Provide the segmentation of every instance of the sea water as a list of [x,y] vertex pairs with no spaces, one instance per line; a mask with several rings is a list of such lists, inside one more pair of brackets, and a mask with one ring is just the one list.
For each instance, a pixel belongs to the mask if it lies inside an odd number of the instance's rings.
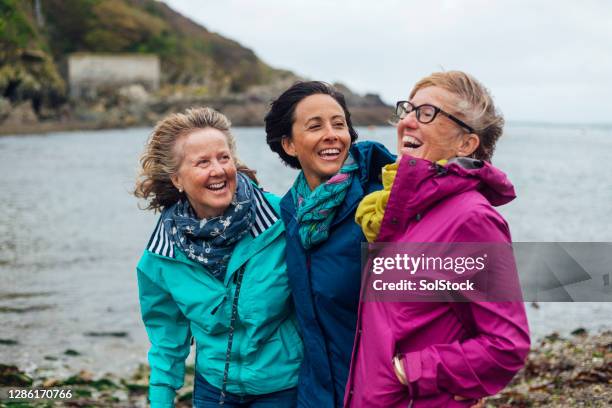
[[[55,373],[86,369],[95,373],[127,373],[146,360],[148,341],[140,317],[135,267],[153,229],[157,215],[139,209],[137,200],[131,195],[138,168],[138,161],[150,129],[137,128],[124,130],[108,130],[0,137],[0,340],[0,362],[16,364],[23,369],[47,369]],[[612,127],[531,124],[509,124],[494,154],[494,164],[506,172],[515,186],[519,198],[499,210],[509,222],[514,241],[612,241],[612,175],[607,162],[612,149]],[[597,331],[612,328],[612,303],[541,303],[537,309],[527,304],[532,333],[537,338],[556,330],[566,335],[578,326]],[[257,170],[262,185],[274,194],[285,194],[298,172],[285,166],[266,144],[264,128],[235,128],[239,155],[244,162]],[[396,140],[394,127],[359,128],[360,140],[376,140],[395,150]],[[75,350],[80,355],[70,356],[67,350]]]

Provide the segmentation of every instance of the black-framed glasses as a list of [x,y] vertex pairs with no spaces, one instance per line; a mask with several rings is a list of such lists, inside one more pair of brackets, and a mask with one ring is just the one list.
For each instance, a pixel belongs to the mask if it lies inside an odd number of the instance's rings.
[[404,118],[409,114],[414,111],[418,122],[425,124],[431,123],[439,113],[447,117],[462,127],[469,131],[469,133],[474,133],[474,129],[456,117],[431,104],[425,104],[417,106],[408,101],[398,101],[396,104],[395,114],[400,120]]

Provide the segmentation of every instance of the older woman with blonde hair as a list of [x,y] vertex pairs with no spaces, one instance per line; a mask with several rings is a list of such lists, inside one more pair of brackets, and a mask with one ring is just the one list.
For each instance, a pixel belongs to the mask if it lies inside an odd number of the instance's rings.
[[[515,198],[514,188],[504,173],[490,164],[496,143],[502,133],[504,121],[487,89],[470,75],[457,71],[435,73],[419,81],[413,88],[408,99],[396,104],[398,163],[386,166],[382,174],[384,189],[366,196],[357,210],[356,219],[370,241],[385,243],[487,243],[507,246],[511,241],[509,225],[494,207],[506,204]],[[460,303],[407,301],[397,302],[363,301],[359,310],[357,332],[345,397],[346,407],[468,407],[481,398],[500,391],[524,364],[530,343],[529,331],[524,307],[519,294],[515,298],[492,302],[477,301]],[[503,270],[504,280],[518,281],[515,269]]]
[[303,352],[291,302],[285,263],[285,244],[284,227],[279,215],[279,198],[263,191],[258,185],[253,172],[240,163],[236,155],[236,143],[230,131],[230,122],[224,115],[210,108],[198,108],[170,115],[158,123],[151,135],[141,159],[141,173],[134,194],[146,200],[148,209],[161,211],[161,215],[137,268],[142,317],[151,343],[149,361],[151,369],[149,398],[153,407],[172,407],[176,390],[183,385],[186,359],[193,337],[196,347],[196,368],[193,401],[195,407],[211,407],[221,404],[231,407],[293,407],[296,402],[297,375]]

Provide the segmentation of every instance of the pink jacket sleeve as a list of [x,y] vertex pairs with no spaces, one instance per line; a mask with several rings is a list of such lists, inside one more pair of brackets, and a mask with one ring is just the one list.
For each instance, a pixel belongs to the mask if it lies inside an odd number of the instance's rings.
[[[499,392],[524,365],[530,346],[529,330],[523,302],[507,302],[480,302],[462,303],[457,307],[465,307],[472,318],[472,327],[465,328],[474,335],[463,342],[458,341],[448,344],[435,344],[418,351],[405,353],[403,363],[413,398],[437,394],[442,390],[453,394],[471,398],[479,398]],[[454,242],[510,242],[510,235],[506,222],[494,211],[490,213],[472,213],[467,221],[458,228]]]

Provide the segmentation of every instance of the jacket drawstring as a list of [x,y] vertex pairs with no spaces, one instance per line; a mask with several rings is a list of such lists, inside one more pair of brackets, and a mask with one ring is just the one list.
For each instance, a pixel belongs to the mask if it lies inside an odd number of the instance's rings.
[[232,303],[232,307],[229,331],[228,337],[228,341],[224,371],[222,386],[219,402],[219,406],[223,406],[225,401],[228,381],[232,347],[233,343],[233,338],[237,315],[238,302],[242,280],[245,268],[244,264],[239,270],[236,279],[236,286],[234,298]]

